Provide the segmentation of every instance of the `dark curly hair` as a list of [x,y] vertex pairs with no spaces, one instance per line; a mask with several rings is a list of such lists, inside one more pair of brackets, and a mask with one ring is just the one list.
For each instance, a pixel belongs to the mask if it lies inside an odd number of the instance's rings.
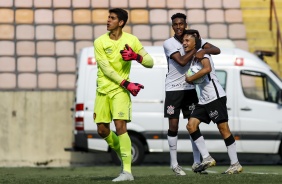
[[186,23],[186,20],[187,16],[185,14],[181,13],[177,13],[173,15],[172,15],[171,19],[172,21],[176,18],[183,18],[185,21]]

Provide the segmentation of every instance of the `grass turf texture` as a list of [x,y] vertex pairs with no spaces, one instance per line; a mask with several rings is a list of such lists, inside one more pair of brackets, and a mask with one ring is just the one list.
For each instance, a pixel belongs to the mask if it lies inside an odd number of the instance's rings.
[[[225,175],[220,173],[226,170],[229,166],[216,166],[207,170],[210,174],[206,175],[195,174],[191,170],[191,166],[182,166],[187,175],[185,176],[175,176],[174,174],[168,166],[136,166],[132,168],[135,179],[134,181],[118,182],[121,183],[135,183],[156,184],[173,183],[178,184],[182,183],[185,184],[189,183],[193,184],[198,183],[205,184],[239,184],[237,183],[246,184],[275,184],[282,183],[282,166],[243,166],[244,170],[243,173],[234,175]],[[52,183],[56,183],[60,184],[65,183],[69,183],[73,184],[76,183],[80,184],[89,183],[101,183],[105,184],[109,183],[113,183],[111,180],[118,176],[120,169],[118,166],[98,166],[96,167],[76,167],[54,168],[49,168],[45,167],[39,168],[28,167],[8,168],[0,168],[0,183],[18,183],[25,184]]]

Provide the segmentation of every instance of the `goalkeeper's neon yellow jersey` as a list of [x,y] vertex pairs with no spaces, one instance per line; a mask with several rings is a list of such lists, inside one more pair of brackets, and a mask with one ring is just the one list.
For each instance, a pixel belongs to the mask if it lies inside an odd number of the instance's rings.
[[109,36],[109,32],[98,37],[94,42],[94,51],[96,60],[98,64],[97,81],[97,91],[101,93],[106,94],[112,93],[115,94],[123,90],[120,84],[124,79],[129,80],[129,76],[131,67],[131,61],[124,61],[120,53],[120,51],[125,49],[125,44],[127,44],[131,47],[134,52],[138,53],[143,47],[137,37],[131,34],[122,31],[122,36],[117,40],[112,40]]

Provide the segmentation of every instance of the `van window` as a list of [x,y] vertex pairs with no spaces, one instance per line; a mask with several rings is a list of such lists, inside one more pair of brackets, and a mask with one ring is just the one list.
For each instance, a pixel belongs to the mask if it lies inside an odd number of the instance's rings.
[[219,82],[223,88],[225,91],[226,89],[226,83],[227,75],[226,71],[222,70],[216,70],[216,74],[219,81]]
[[276,84],[270,77],[263,73],[259,72],[246,70],[242,70],[240,76],[241,74],[241,79],[242,89],[245,96],[245,97],[256,100],[271,102],[276,102],[279,89],[279,88]]

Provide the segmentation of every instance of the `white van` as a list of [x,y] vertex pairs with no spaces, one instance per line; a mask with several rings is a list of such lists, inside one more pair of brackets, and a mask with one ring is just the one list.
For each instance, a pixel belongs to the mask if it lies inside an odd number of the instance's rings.
[[[221,54],[213,57],[218,78],[227,93],[227,104],[229,115],[229,125],[236,141],[238,153],[258,153],[279,154],[282,156],[282,81],[271,69],[267,64],[256,56],[247,52],[233,47],[224,49],[219,46],[221,49]],[[140,91],[137,97],[132,97],[132,109],[133,111],[132,122],[128,124],[128,131],[132,142],[133,164],[141,164],[146,154],[154,152],[170,152],[167,141],[168,119],[163,117],[165,94],[165,79],[167,71],[167,63],[162,46],[149,46],[144,48],[150,53],[154,60],[154,67],[150,69],[145,68],[138,63],[132,61],[132,67],[130,77],[131,81],[141,83],[146,88]],[[96,89],[96,84],[97,64],[94,57],[94,51],[93,47],[83,48],[79,56],[77,68],[76,98],[74,105],[74,147],[71,149],[66,148],[67,151],[97,151],[112,152],[105,140],[98,135],[96,125],[93,121],[93,111]],[[209,151],[218,153],[227,152],[226,147],[214,122],[209,125],[203,123],[199,126],[205,139]],[[188,133],[186,129],[187,120],[183,120],[181,116],[178,135],[178,152],[192,152],[192,148]],[[120,162],[113,151],[112,154],[113,161],[118,164]],[[113,122],[110,129],[115,130]],[[213,40],[209,42],[217,45]]]

